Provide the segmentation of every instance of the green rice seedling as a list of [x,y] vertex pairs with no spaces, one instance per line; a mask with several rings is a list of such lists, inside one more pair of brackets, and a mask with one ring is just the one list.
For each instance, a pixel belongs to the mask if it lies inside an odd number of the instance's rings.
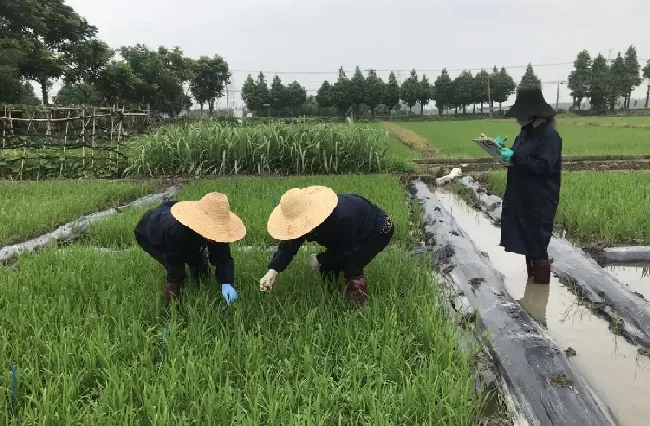
[[[237,244],[244,246],[275,243],[266,230],[268,217],[284,192],[293,187],[303,187],[311,185],[325,185],[341,193],[354,193],[364,196],[392,215],[396,228],[394,241],[415,242],[409,234],[409,208],[405,190],[396,177],[385,175],[350,175],[346,176],[317,176],[264,178],[258,177],[247,177],[204,179],[192,182],[184,187],[176,199],[197,200],[209,192],[217,191],[227,194],[232,209],[244,222],[247,228],[247,236]],[[93,225],[91,229],[90,240],[91,244],[106,247],[123,247],[133,243],[133,229],[145,209],[134,209]]]
[[45,181],[47,182],[0,183],[0,246],[23,241],[49,231],[62,224],[76,219],[82,215],[91,213],[110,206],[115,206],[151,192],[155,189],[152,184],[140,182],[82,181]]
[[[498,136],[509,138],[505,145],[510,146],[520,131],[519,126],[513,121],[502,120],[498,121],[476,120],[478,121],[448,121],[400,123],[400,126],[413,130],[428,139],[441,156],[445,157],[482,158],[488,155],[471,140],[478,137],[483,133],[492,137]],[[567,156],[582,155],[618,155],[649,154],[647,142],[649,134],[647,129],[594,127],[585,126],[565,125],[561,123],[556,126],[563,139],[563,155]]]
[[[609,245],[626,244],[650,244],[650,173],[643,171],[624,172],[612,171],[592,171],[588,172],[563,172],[560,203],[555,222],[557,230],[566,230],[568,237],[585,244],[596,243]],[[488,174],[488,181],[492,190],[502,196],[506,186],[506,174],[500,171]]]
[[183,175],[200,176],[215,175],[264,174],[316,174],[371,173],[384,171],[389,163],[386,155],[388,139],[387,133],[377,127],[342,124],[317,124],[302,122],[261,124],[252,126],[236,127],[208,120],[177,126],[169,126],[150,136],[143,137],[132,144],[131,166],[127,170],[128,174],[140,176]]
[[[21,256],[18,269],[0,273],[0,291],[3,296],[0,317],[0,365],[8,369],[2,377],[8,378],[11,364],[18,368],[15,417],[11,418],[9,380],[0,381],[0,416],[5,424],[15,423],[160,425],[179,424],[355,425],[434,424],[476,425],[483,401],[476,397],[467,355],[461,350],[459,330],[447,316],[431,277],[429,260],[420,262],[395,246],[378,256],[367,269],[371,298],[362,311],[351,306],[340,288],[331,289],[307,269],[305,252],[278,278],[273,293],[259,292],[257,279],[264,271],[270,254],[260,251],[235,254],[237,288],[241,296],[230,308],[229,315],[222,314],[223,301],[214,283],[204,283],[198,289],[189,281],[183,305],[165,313],[161,299],[163,270],[144,252],[103,253],[75,244],[64,248],[50,248],[36,254]],[[163,358],[163,332],[166,328],[165,345]]]

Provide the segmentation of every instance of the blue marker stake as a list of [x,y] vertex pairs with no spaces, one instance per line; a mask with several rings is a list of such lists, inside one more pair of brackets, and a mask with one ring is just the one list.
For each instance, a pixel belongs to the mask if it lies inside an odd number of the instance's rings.
[[17,366],[13,365],[11,370],[12,374],[11,391],[11,398],[10,402],[12,414],[14,411],[14,405],[16,397],[17,377]]
[[166,326],[163,330],[162,347],[162,364],[164,364],[166,354],[167,334],[167,330]]

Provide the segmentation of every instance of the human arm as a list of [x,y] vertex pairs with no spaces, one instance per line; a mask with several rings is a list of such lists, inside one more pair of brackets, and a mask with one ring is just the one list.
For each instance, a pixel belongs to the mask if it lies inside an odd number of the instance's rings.
[[231,255],[229,243],[208,242],[208,250],[210,263],[215,267],[215,279],[221,286],[222,295],[226,301],[227,305],[238,298],[238,294],[233,286],[234,280],[234,262]]
[[557,132],[550,132],[544,136],[539,143],[538,151],[533,154],[515,150],[509,161],[516,167],[524,167],[536,174],[543,175],[550,174],[561,157],[562,144],[562,140]]
[[305,240],[304,237],[286,241],[279,241],[278,248],[274,254],[268,268],[278,272],[283,272],[291,262]]

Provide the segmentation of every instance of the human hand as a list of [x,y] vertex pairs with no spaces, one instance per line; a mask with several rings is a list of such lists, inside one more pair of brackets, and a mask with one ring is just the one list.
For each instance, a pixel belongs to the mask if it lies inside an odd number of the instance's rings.
[[501,157],[504,162],[509,163],[513,154],[513,152],[511,149],[507,148],[501,148],[500,153]]
[[307,261],[308,266],[313,270],[315,271],[319,269],[320,264],[319,262],[316,254],[311,254],[313,255],[310,255]]
[[271,290],[273,286],[278,273],[275,270],[271,269],[266,273],[266,275],[260,279],[260,290],[263,291],[269,291]]
[[499,137],[498,135],[494,140],[501,148],[505,148],[505,140],[507,139],[501,139],[500,135]]
[[221,291],[222,289],[222,295],[225,299],[227,304],[230,305],[230,303],[234,301],[238,298],[238,294],[237,292],[231,284],[222,284]]

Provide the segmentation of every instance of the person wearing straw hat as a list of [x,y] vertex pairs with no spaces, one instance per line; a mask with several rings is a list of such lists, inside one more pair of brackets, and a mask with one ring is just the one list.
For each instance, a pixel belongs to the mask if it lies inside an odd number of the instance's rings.
[[350,194],[337,194],[330,188],[323,186],[311,186],[303,189],[295,188],[291,189],[282,196],[279,204],[270,215],[267,225],[267,230],[272,237],[280,241],[278,248],[270,263],[268,272],[260,281],[260,289],[264,291],[271,290],[278,274],[286,269],[304,241],[316,242],[325,247],[325,251],[309,258],[308,263],[311,268],[318,269],[324,278],[335,281],[342,272],[347,282],[346,290],[349,297],[362,304],[366,301],[368,292],[364,269],[390,242],[394,233],[394,226],[390,216],[373,203],[358,195]]
[[221,284],[222,294],[228,304],[237,299],[238,294],[233,286],[234,276],[234,263],[230,253],[229,243],[242,239],[246,233],[246,229],[240,218],[231,212],[227,196],[216,191],[203,196],[199,201],[168,201],[146,212],[138,223],[134,231],[137,243],[166,269],[166,279],[164,289],[164,296],[167,304],[182,294],[186,277],[185,265],[188,265],[193,278],[197,280],[209,273],[209,262],[215,267],[215,275],[217,282]]
[[545,100],[540,88],[520,89],[513,105],[505,115],[516,119],[521,129],[511,148],[502,147],[500,153],[504,162],[508,163],[507,172],[507,183],[502,206],[501,229],[501,244],[507,252],[514,252],[525,256],[529,280],[533,280],[535,284],[550,284],[550,266],[552,262],[549,258],[547,250],[552,236],[553,227],[560,197],[562,162],[562,139],[555,127],[555,111]]

